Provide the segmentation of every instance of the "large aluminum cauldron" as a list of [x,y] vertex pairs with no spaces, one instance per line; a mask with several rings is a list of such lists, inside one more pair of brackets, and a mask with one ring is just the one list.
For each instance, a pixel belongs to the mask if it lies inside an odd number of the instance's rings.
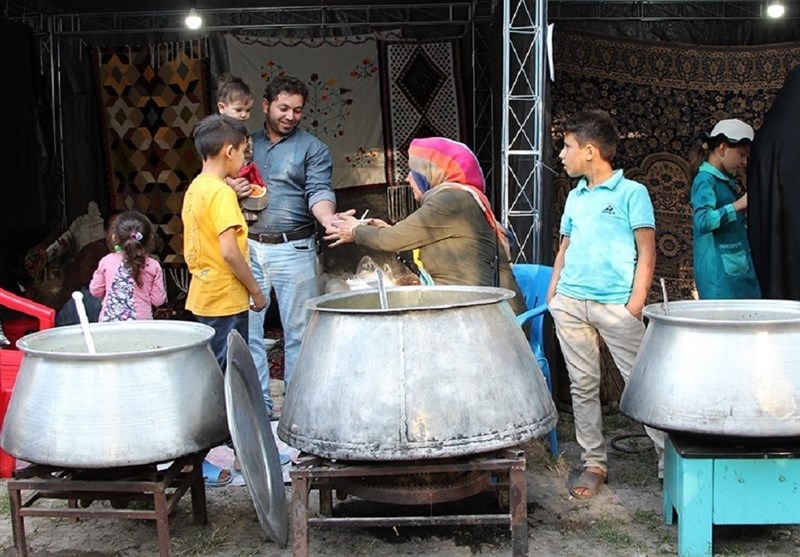
[[176,321],[132,321],[128,322],[92,324],[91,329],[98,354],[88,354],[79,326],[50,329],[23,337],[16,345],[25,353],[13,392],[0,439],[3,450],[19,459],[42,464],[81,468],[100,468],[162,462],[216,445],[228,437],[222,373],[208,344],[214,330],[202,324]]
[[512,446],[548,432],[556,422],[555,408],[538,365],[506,300],[514,294],[499,288],[444,286],[387,289],[388,309],[380,309],[378,292],[353,292],[328,295],[313,299],[307,304],[313,311],[278,427],[279,437],[294,447],[323,457],[347,460],[404,460],[458,456]]
[[640,422],[661,429],[713,435],[771,438],[800,436],[800,302],[775,300],[704,300],[668,303],[668,316],[662,304],[650,305],[643,310],[649,324],[621,401],[621,411]]

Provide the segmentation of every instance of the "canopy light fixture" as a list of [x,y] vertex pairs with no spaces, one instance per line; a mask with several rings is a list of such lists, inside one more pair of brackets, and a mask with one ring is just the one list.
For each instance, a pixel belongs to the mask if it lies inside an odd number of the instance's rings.
[[186,26],[191,29],[198,29],[202,24],[202,19],[199,13],[196,8],[192,7],[189,12],[185,20]]
[[782,17],[785,13],[785,7],[781,0],[772,0],[767,7],[767,15],[772,18],[778,18]]

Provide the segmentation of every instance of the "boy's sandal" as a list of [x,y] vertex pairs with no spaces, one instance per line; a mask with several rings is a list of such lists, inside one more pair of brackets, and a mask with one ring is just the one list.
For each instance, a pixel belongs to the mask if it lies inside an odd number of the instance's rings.
[[218,487],[228,485],[233,480],[231,471],[227,469],[219,467],[204,459],[202,466],[203,470],[203,475],[206,487]]
[[570,489],[570,494],[577,499],[585,500],[594,497],[598,492],[602,484],[606,483],[607,479],[607,475],[592,471],[588,468],[583,470],[579,477],[573,483]]

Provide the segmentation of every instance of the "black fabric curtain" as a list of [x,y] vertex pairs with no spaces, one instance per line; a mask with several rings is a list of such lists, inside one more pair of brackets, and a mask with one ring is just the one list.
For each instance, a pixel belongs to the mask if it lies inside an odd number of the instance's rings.
[[0,137],[3,177],[0,183],[0,287],[16,291],[16,283],[23,279],[17,264],[27,249],[38,241],[48,228],[48,221],[54,217],[52,213],[52,196],[58,193],[48,181],[48,153],[43,149],[47,142],[44,132],[47,121],[39,121],[43,114],[37,51],[32,30],[24,24],[0,19],[0,60],[0,75],[6,76],[7,82],[0,90]]
[[751,251],[764,298],[800,300],[800,143],[797,128],[800,121],[800,66],[796,66],[790,73],[766,115],[762,126],[757,130],[748,165],[748,214]]
[[61,93],[62,97],[63,139],[66,223],[67,226],[79,216],[86,213],[89,202],[95,201],[104,216],[108,215],[108,194],[104,182],[104,172],[101,148],[99,110],[88,56],[85,51],[85,43],[79,39],[65,38],[61,42],[62,56]]

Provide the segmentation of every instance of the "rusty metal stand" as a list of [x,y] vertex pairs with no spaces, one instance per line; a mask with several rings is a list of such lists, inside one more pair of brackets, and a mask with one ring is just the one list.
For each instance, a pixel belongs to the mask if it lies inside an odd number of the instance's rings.
[[[431,461],[410,467],[406,464],[396,462],[386,463],[357,463],[335,462],[312,455],[302,453],[290,472],[292,487],[291,516],[293,557],[309,557],[309,526],[438,526],[492,524],[509,524],[511,531],[512,557],[528,557],[526,482],[525,474],[526,464],[524,453],[520,448],[511,448],[492,453],[439,462]],[[509,506],[508,513],[430,516],[376,517],[332,517],[333,504],[332,495],[336,478],[343,478],[400,476],[410,474],[435,474],[473,471],[487,471],[497,476],[498,481],[490,485],[493,490],[508,489]],[[321,517],[309,517],[309,495],[312,489],[318,489]]]
[[[34,465],[18,470],[13,478],[7,482],[11,509],[13,538],[19,557],[28,557],[24,523],[24,517],[109,518],[143,519],[156,521],[160,557],[170,557],[170,541],[168,517],[187,490],[191,489],[193,521],[197,524],[207,524],[205,488],[201,465],[206,451],[176,459],[166,470],[159,470],[153,465],[94,470],[79,470],[40,465]],[[68,508],[52,508],[34,507],[35,502],[46,499],[68,500]],[[124,507],[133,500],[153,502],[154,510],[129,510]],[[113,508],[92,509],[87,507],[95,500],[108,500]],[[27,500],[22,499],[22,490],[34,491]]]

